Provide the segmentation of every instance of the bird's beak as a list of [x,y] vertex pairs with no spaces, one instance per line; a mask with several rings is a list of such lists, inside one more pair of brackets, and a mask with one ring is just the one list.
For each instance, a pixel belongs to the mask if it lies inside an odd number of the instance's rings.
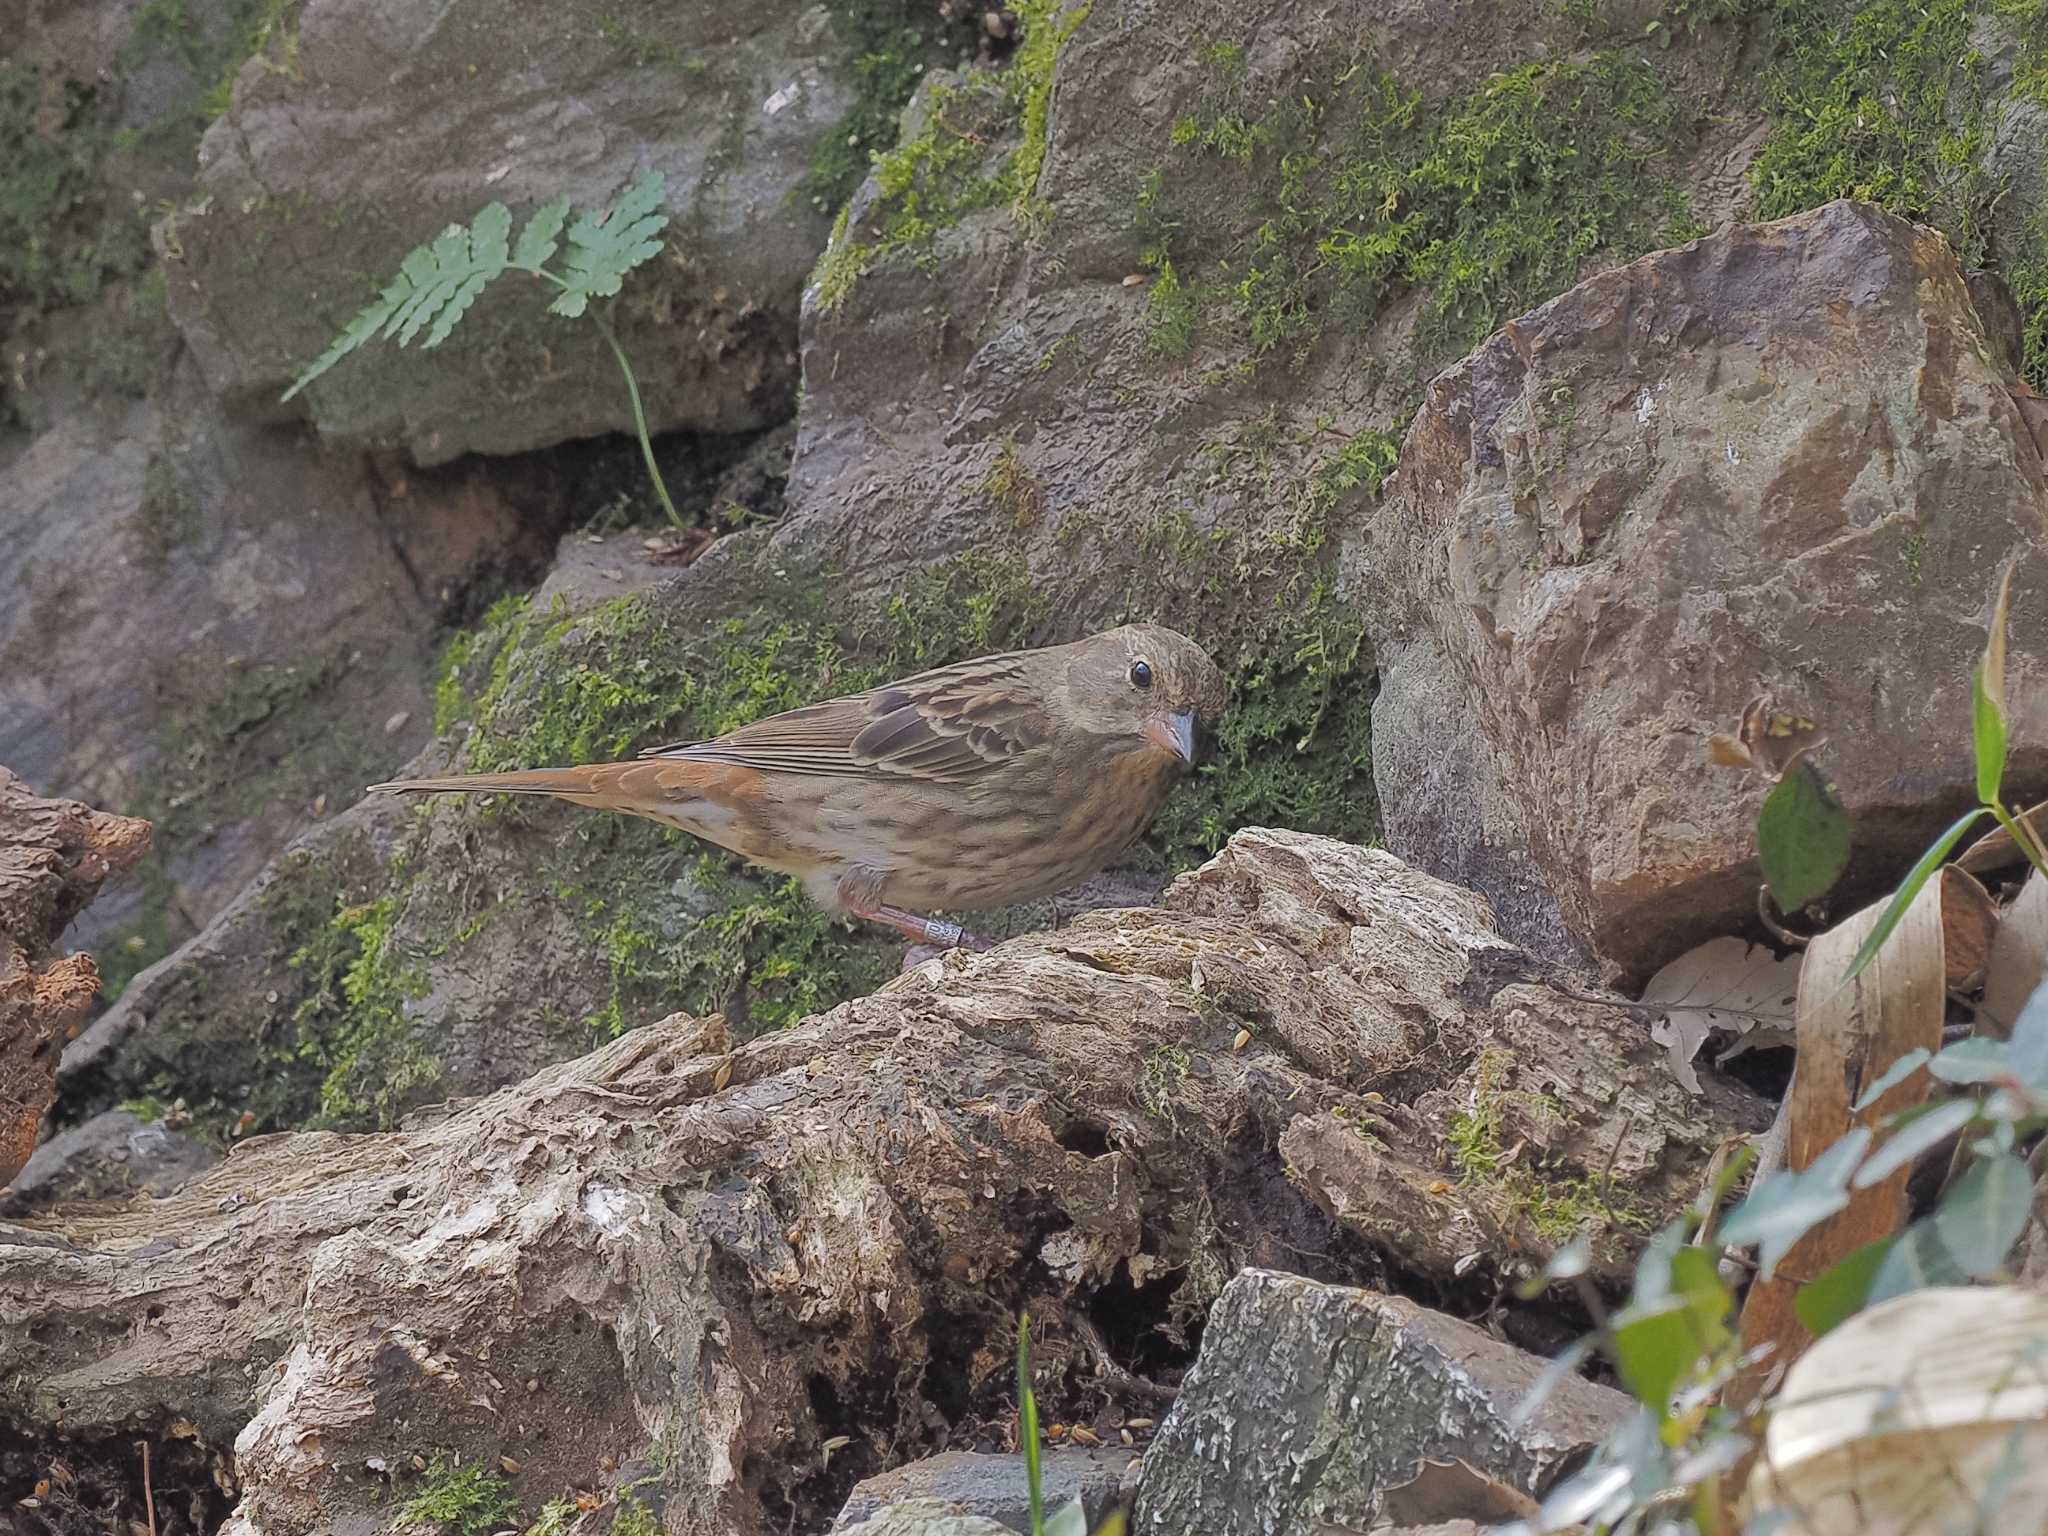
[[1177,757],[1184,763],[1192,764],[1195,756],[1195,719],[1192,711],[1182,711],[1172,714],[1154,718],[1145,725],[1143,733],[1153,744]]

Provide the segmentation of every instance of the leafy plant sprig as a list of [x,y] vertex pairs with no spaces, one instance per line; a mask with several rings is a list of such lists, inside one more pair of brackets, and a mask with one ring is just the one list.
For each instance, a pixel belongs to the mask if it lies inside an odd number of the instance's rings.
[[[636,376],[608,321],[590,306],[592,300],[617,295],[627,274],[659,253],[668,216],[662,209],[665,186],[661,172],[649,171],[632,184],[609,210],[570,217],[571,205],[566,197],[547,202],[530,216],[515,245],[511,239],[512,215],[504,203],[492,202],[479,211],[468,226],[452,225],[433,240],[412,249],[376,300],[357,313],[320,356],[301,372],[281,399],[287,402],[352,353],[379,339],[431,350],[446,341],[486,286],[507,272],[524,273],[557,289],[547,313],[572,319],[588,314],[614,355],[624,377],[645,464],[664,512],[677,527],[684,525],[658,470]],[[559,270],[549,266],[560,253]]]
[[[1017,1364],[1019,1414],[1019,1437],[1025,1460],[1031,1536],[1089,1536],[1084,1505],[1078,1494],[1048,1520],[1045,1514],[1042,1488],[1042,1455],[1037,1405],[1031,1381],[1031,1354],[1029,1316],[1020,1314],[1018,1327]],[[1113,1511],[1095,1530],[1092,1536],[1126,1536],[1126,1523],[1121,1510]]]

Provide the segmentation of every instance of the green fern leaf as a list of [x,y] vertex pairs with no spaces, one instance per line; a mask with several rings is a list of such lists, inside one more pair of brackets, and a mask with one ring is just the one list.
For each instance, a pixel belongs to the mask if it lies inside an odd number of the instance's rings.
[[661,209],[665,180],[660,172],[650,171],[634,183],[606,215],[579,215],[568,231],[569,248],[563,262],[564,289],[549,306],[550,313],[572,318],[583,315],[591,299],[618,294],[625,274],[660,252],[659,236],[669,219]]
[[511,266],[532,271],[540,269],[558,250],[560,233],[570,207],[569,199],[565,197],[547,203],[534,212],[521,234],[511,259]]
[[454,224],[432,242],[412,249],[401,262],[400,271],[375,302],[356,314],[331,346],[295,380],[282,399],[290,400],[340,360],[375,338],[394,339],[403,347],[425,330],[423,348],[430,349],[444,342],[484,287],[507,268],[510,212],[502,203],[493,203],[480,210],[468,228]]

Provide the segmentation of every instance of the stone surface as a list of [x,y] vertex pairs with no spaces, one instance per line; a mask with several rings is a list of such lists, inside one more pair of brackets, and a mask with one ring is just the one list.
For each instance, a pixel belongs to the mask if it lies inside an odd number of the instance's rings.
[[[864,1480],[855,1489],[832,1526],[835,1533],[859,1528],[886,1508],[915,1499],[932,1499],[970,1515],[993,1521],[998,1528],[1031,1536],[1028,1490],[1022,1456],[948,1451]],[[1131,1452],[1050,1447],[1042,1453],[1042,1504],[1049,1513],[1081,1496],[1091,1532],[1113,1507]]]
[[[405,1463],[422,1423],[465,1458],[519,1463],[514,1492],[538,1503],[660,1443],[673,1536],[733,1536],[827,1525],[854,1475],[1009,1412],[1016,1311],[1038,1324],[1041,1368],[1142,1299],[1152,1316],[1196,1316],[1240,1265],[1312,1264],[1325,1279],[1355,1282],[1385,1261],[1294,1178],[1281,1130],[1309,1119],[1379,1124],[1392,1179],[1426,1159],[1443,1191],[1438,1225],[1465,1225],[1466,1275],[1524,1264],[1512,1241],[1465,1219],[1429,1093],[1470,1105],[1481,1089],[1467,1074],[1503,1018],[1539,1005],[1579,1011],[1530,1071],[1586,1077],[1661,1140],[1648,1165],[1632,1146],[1612,1158],[1611,1191],[1653,1227],[1692,1198],[1714,1147],[1762,1108],[1715,1121],[1670,1081],[1656,1052],[1617,1076],[1611,1053],[1639,1034],[1624,1016],[1513,975],[1518,956],[1473,924],[1484,908],[1384,854],[1285,832],[1249,830],[1169,892],[1163,909],[1094,914],[979,956],[952,953],[830,1012],[736,1045],[721,1018],[654,1023],[492,1096],[456,1103],[387,1134],[247,1137],[217,1169],[172,1197],[119,1210],[58,1210],[0,1231],[0,1412],[25,1433],[95,1439],[150,1413],[192,1421],[181,1466],[232,1450],[240,1503],[228,1532],[345,1527],[390,1503],[366,1462]],[[1489,1382],[1500,1344],[1415,1346],[1454,1397],[1487,1425],[1500,1404],[1459,1382]],[[1614,1134],[1586,1117],[1587,1156],[1608,1157]],[[1384,1337],[1444,1339],[1441,1325],[1408,1320]]]
[[1004,1536],[1015,1528],[960,1509],[936,1498],[916,1498],[894,1504],[865,1518],[857,1525],[844,1528],[848,1536]]
[[0,760],[49,790],[148,815],[159,824],[159,855],[139,878],[114,889],[77,940],[118,965],[105,940],[126,931],[159,945],[207,922],[296,832],[352,803],[374,769],[414,754],[433,731],[430,671],[444,621],[461,610],[467,591],[537,567],[550,546],[556,473],[528,471],[523,484],[496,481],[473,466],[422,475],[319,449],[301,433],[249,428],[220,418],[188,366],[150,397],[112,413],[77,413],[40,434],[0,474],[0,536],[11,555],[0,567]]
[[528,0],[470,0],[433,7],[313,0],[295,15],[288,68],[262,52],[241,70],[232,107],[201,142],[197,201],[158,227],[174,316],[216,392],[264,420],[308,410],[324,435],[402,441],[422,464],[473,451],[506,453],[633,427],[619,368],[595,325],[545,316],[550,290],[514,274],[494,284],[437,352],[379,347],[347,360],[293,407],[276,399],[415,247],[495,199],[523,217],[556,196],[597,212],[648,169],[667,177],[668,252],[630,285],[616,315],[653,427],[731,432],[771,425],[787,415],[794,383],[796,299],[831,219],[797,193],[817,147],[853,102],[846,72],[855,41],[824,7],[800,0],[669,8],[628,3],[594,16]]
[[1624,1394],[1569,1376],[1525,1425],[1513,1424],[1515,1409],[1547,1364],[1468,1324],[1396,1298],[1271,1272],[1247,1271],[1232,1280],[1210,1315],[1199,1358],[1145,1460],[1133,1530],[1222,1536],[1313,1536],[1322,1522],[1363,1529],[1375,1520],[1388,1491],[1411,1480],[1424,1460],[1457,1460],[1528,1492],[1540,1489],[1620,1423],[1634,1407]]
[[170,1194],[220,1161],[220,1152],[173,1129],[161,1118],[146,1121],[127,1109],[103,1113],[44,1142],[0,1195],[0,1217],[16,1219],[42,1208],[79,1201],[107,1199],[137,1193],[158,1197]]
[[1771,225],[1740,227],[1595,277],[1509,326],[1434,383],[1404,445],[1400,470],[1353,565],[1353,590],[1372,621],[1383,686],[1374,713],[1374,759],[1390,847],[1493,898],[1510,934],[1552,950],[1583,939],[1617,972],[1638,978],[1701,938],[1742,923],[1755,907],[1754,824],[1764,786],[1709,763],[1704,744],[1761,691],[1830,733],[1821,761],[1858,819],[1858,851],[1842,899],[1892,881],[1971,797],[1970,683],[2002,565],[2018,560],[2011,625],[2009,793],[2024,803],[2048,784],[2048,476],[1986,342],[1955,260],[1939,237],[1867,207],[1843,203]]

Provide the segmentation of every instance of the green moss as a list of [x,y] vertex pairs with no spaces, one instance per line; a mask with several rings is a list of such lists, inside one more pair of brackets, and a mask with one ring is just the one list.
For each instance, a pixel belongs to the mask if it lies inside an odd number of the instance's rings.
[[665,9],[647,8],[648,14],[637,18],[626,6],[612,5],[596,11],[593,18],[600,34],[637,67],[653,67],[667,70],[687,80],[698,80],[711,73],[712,63],[704,56],[692,53],[673,40],[642,25],[643,19],[658,25],[668,17]]
[[1166,1123],[1170,1129],[1177,1128],[1177,1103],[1191,1073],[1192,1062],[1188,1052],[1179,1046],[1163,1045],[1149,1053],[1142,1069],[1137,1097],[1140,1105],[1146,1113]]
[[123,1101],[116,1107],[131,1114],[145,1124],[157,1123],[165,1118],[168,1108],[162,1101],[152,1095]]
[[339,906],[327,924],[290,957],[289,967],[303,975],[308,989],[291,1016],[296,1035],[291,1055],[321,1071],[318,1112],[311,1124],[344,1128],[367,1126],[387,1127],[442,1080],[443,1068],[426,1050],[406,1016],[406,1003],[426,995],[425,976],[397,959],[392,940],[398,901],[388,897],[368,904]]
[[610,1527],[610,1536],[663,1536],[662,1528],[645,1502],[637,1498],[630,1497],[621,1501]]
[[1059,0],[1020,0],[1013,6],[1022,38],[1007,69],[973,74],[960,86],[936,85],[925,95],[918,124],[874,163],[878,200],[859,232],[851,229],[844,209],[813,278],[821,310],[836,310],[861,276],[876,260],[900,251],[928,263],[936,235],[977,210],[1006,205],[1028,230],[1041,230],[1049,214],[1035,194],[1046,150],[1051,96],[1058,53],[1089,13],[1086,4],[1062,12]]
[[559,1497],[545,1504],[533,1523],[526,1528],[525,1536],[566,1536],[574,1525],[580,1513],[573,1498]]
[[399,1526],[434,1532],[442,1536],[488,1536],[504,1527],[518,1525],[519,1503],[502,1477],[444,1451],[433,1456],[411,1495],[397,1509],[394,1520]]
[[1011,434],[1001,443],[991,469],[976,488],[996,509],[1005,514],[1014,530],[1022,533],[1034,526],[1043,515],[1045,500],[1042,486],[1023,460],[1015,435]]
[[942,24],[932,7],[905,0],[832,0],[831,12],[835,26],[847,43],[854,104],[830,132],[822,135],[798,195],[819,211],[842,207],[856,189],[876,157],[897,144],[902,112],[926,70],[943,65],[975,36],[981,12],[965,6],[951,26]]
[[1943,230],[1969,265],[1981,261],[1993,187],[1977,163],[1983,147],[1981,61],[1970,47],[1971,0],[1880,0],[1848,6],[1840,0],[1779,0],[1773,30],[1785,55],[1766,79],[1766,99],[1778,123],[1751,167],[1756,216],[1772,220],[1845,196],[1863,199]]
[[[1403,86],[1364,52],[1269,100],[1236,59],[1219,62],[1209,100],[1176,125],[1140,207],[1169,354],[1196,339],[1211,340],[1249,365],[1303,361],[1333,323],[1355,334],[1399,293],[1419,288],[1427,294],[1415,346],[1426,360],[1462,353],[1509,317],[1570,286],[1594,258],[1630,258],[1696,231],[1687,204],[1673,185],[1679,154],[1694,137],[1697,112],[1642,61],[1618,51],[1531,61],[1493,76],[1479,88],[1437,103]],[[1216,208],[1233,209],[1226,227]]]
[[1521,1115],[1539,1122],[1562,1123],[1564,1108],[1553,1096],[1505,1090],[1498,1085],[1512,1063],[1503,1052],[1489,1051],[1480,1058],[1473,1106],[1450,1117],[1445,1134],[1454,1167],[1463,1183],[1489,1191],[1526,1220],[1539,1237],[1555,1247],[1592,1230],[1623,1228],[1639,1232],[1651,1230],[1651,1219],[1625,1200],[1616,1201],[1596,1180],[1510,1158],[1503,1144],[1502,1127],[1504,1110],[1512,1104]]
[[0,61],[0,332],[12,311],[47,311],[94,298],[108,277],[139,269],[147,259],[147,228],[138,213],[110,195],[100,173],[109,138],[95,90],[21,57]]
[[2002,266],[2022,312],[2026,378],[2038,390],[2048,390],[2048,215],[2037,215],[2023,227],[2014,250],[1991,249],[1992,213],[2009,189],[1982,166],[1992,124],[1982,60],[1970,44],[1974,22],[1992,15],[2017,39],[2013,95],[2048,105],[2048,0],[1884,0],[1862,5],[1843,0],[1777,0],[1771,36],[1779,54],[1763,85],[1774,126],[1750,169],[1756,217],[1787,217],[1839,197],[1861,198],[1942,232],[1966,266],[1993,260]]

